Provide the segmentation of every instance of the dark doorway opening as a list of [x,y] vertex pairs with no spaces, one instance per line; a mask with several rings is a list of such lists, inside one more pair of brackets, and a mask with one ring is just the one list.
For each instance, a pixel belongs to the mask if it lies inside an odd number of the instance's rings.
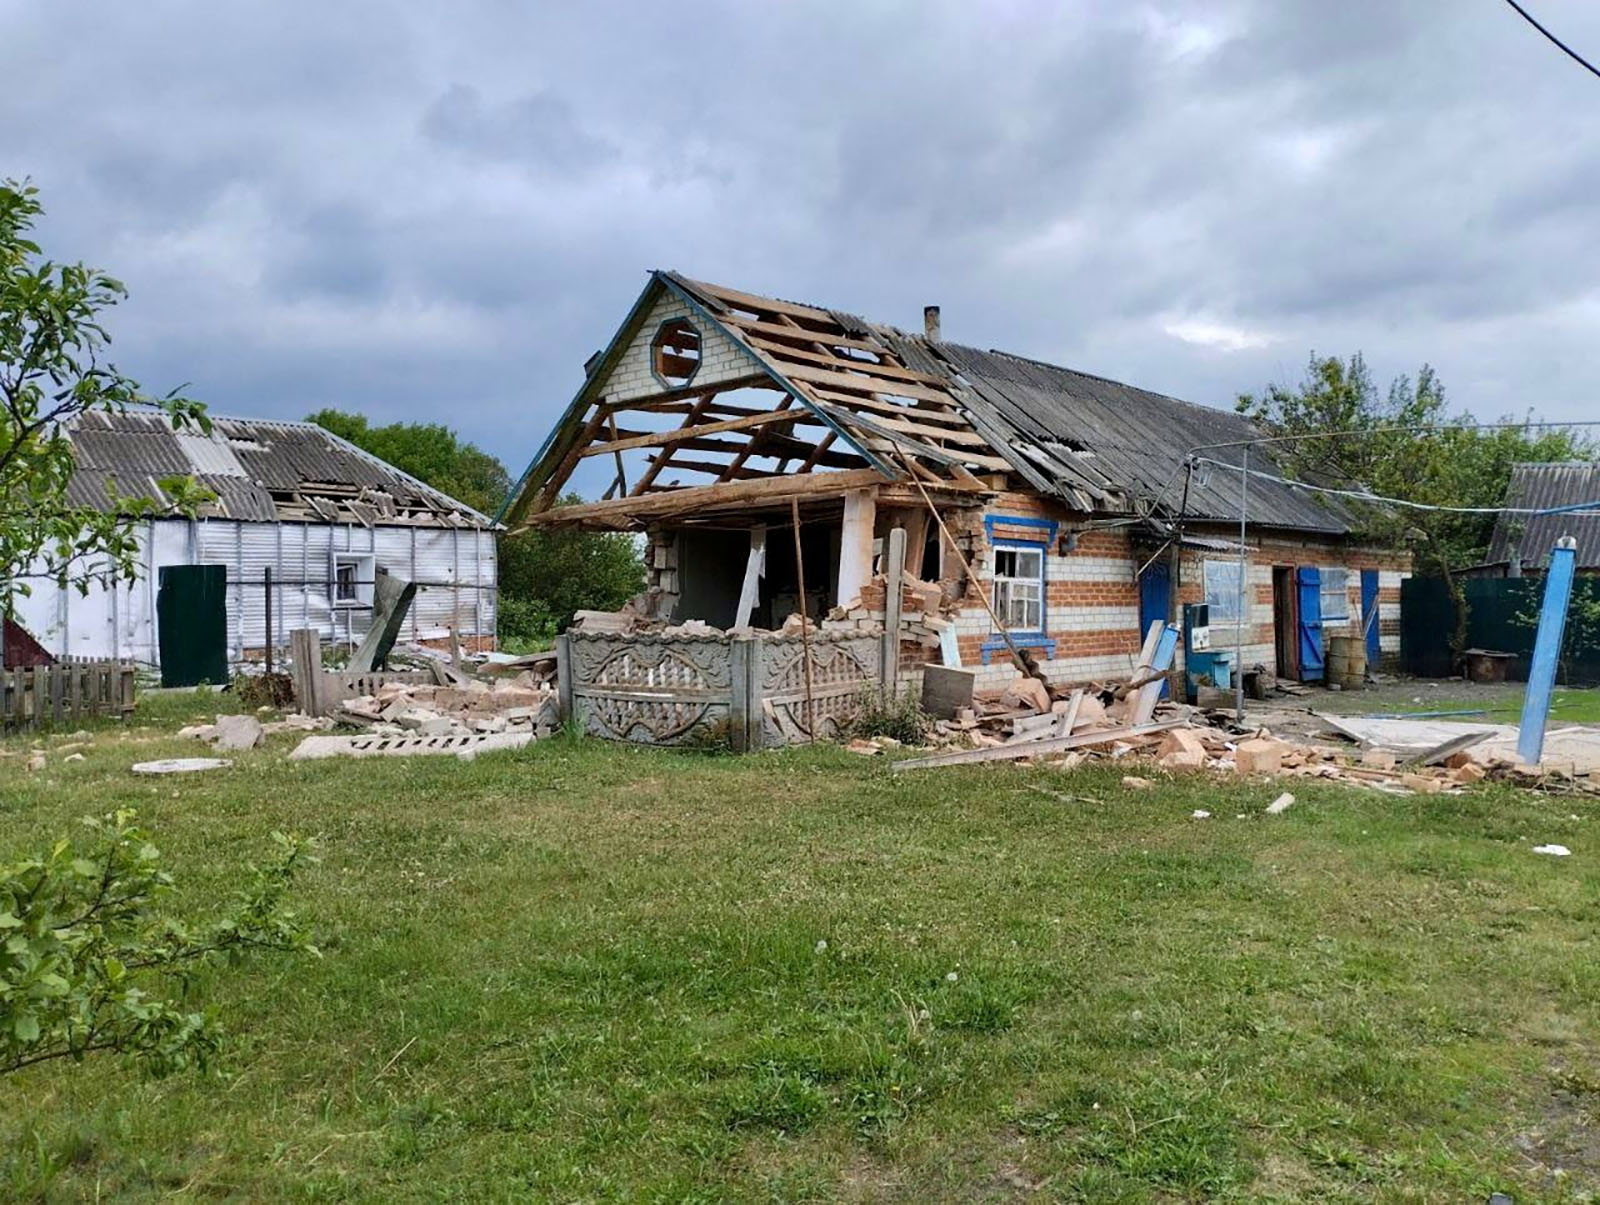
[[1294,680],[1300,677],[1298,649],[1298,607],[1295,569],[1291,566],[1274,566],[1272,572],[1275,656],[1278,677]]

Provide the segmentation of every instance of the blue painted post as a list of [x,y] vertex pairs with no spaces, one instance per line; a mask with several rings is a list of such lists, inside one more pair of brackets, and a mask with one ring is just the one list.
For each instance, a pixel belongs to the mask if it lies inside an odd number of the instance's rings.
[[1551,699],[1564,633],[1564,629],[1574,576],[1576,541],[1571,537],[1561,537],[1552,550],[1528,680],[1517,747],[1518,757],[1524,764],[1535,765],[1540,761]]

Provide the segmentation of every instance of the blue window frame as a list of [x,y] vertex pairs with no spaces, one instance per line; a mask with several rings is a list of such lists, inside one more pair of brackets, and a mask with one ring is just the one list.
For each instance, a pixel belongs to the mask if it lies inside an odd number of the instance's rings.
[[[991,605],[1017,647],[1053,651],[1055,642],[1048,634],[1046,567],[1050,549],[1054,544],[1057,525],[1055,521],[1035,517],[990,515],[984,521],[993,554],[991,569]],[[997,633],[979,647],[983,664],[989,664],[992,653],[1008,651],[1008,641]],[[996,528],[1039,532],[1039,539],[996,535]]]

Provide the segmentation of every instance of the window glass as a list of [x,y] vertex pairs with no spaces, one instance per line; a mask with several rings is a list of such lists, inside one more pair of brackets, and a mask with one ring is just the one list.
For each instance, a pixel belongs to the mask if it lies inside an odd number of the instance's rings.
[[995,613],[1008,631],[1042,631],[1044,624],[1044,554],[1042,549],[1019,546],[1002,546],[994,549],[993,602]]
[[1210,624],[1235,623],[1239,617],[1240,566],[1237,560],[1207,559],[1203,564],[1203,573],[1205,601],[1209,609],[1209,620]]
[[1324,568],[1320,572],[1320,588],[1322,619],[1324,623],[1348,621],[1350,617],[1350,608],[1348,588],[1348,570],[1341,568]]

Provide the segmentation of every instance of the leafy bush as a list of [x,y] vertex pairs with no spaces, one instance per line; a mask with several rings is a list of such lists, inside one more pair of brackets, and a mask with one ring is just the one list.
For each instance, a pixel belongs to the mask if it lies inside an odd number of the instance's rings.
[[292,677],[286,673],[274,672],[257,674],[236,674],[232,683],[232,691],[242,707],[251,710],[265,706],[281,711],[293,705],[294,697]]
[[317,953],[283,899],[308,854],[306,843],[274,832],[278,856],[264,867],[248,866],[248,878],[227,914],[198,928],[156,911],[156,905],[173,891],[173,879],[160,868],[160,853],[137,826],[133,810],[121,810],[100,819],[85,818],[94,843],[83,850],[64,837],[46,852],[0,870],[0,1074],[59,1057],[77,1060],[98,1051],[123,1052],[157,1076],[204,1063],[217,1049],[220,1035],[211,1016],[185,1008],[190,976],[202,963],[236,960],[251,949]]
[[513,597],[502,593],[499,601],[497,615],[497,642],[502,651],[517,653],[539,651],[550,646],[558,632],[558,627],[546,604],[542,600]]
[[931,729],[932,719],[920,706],[919,700],[909,692],[884,691],[869,689],[860,695],[856,716],[849,726],[847,735],[854,738],[889,737],[909,746],[923,743]]

